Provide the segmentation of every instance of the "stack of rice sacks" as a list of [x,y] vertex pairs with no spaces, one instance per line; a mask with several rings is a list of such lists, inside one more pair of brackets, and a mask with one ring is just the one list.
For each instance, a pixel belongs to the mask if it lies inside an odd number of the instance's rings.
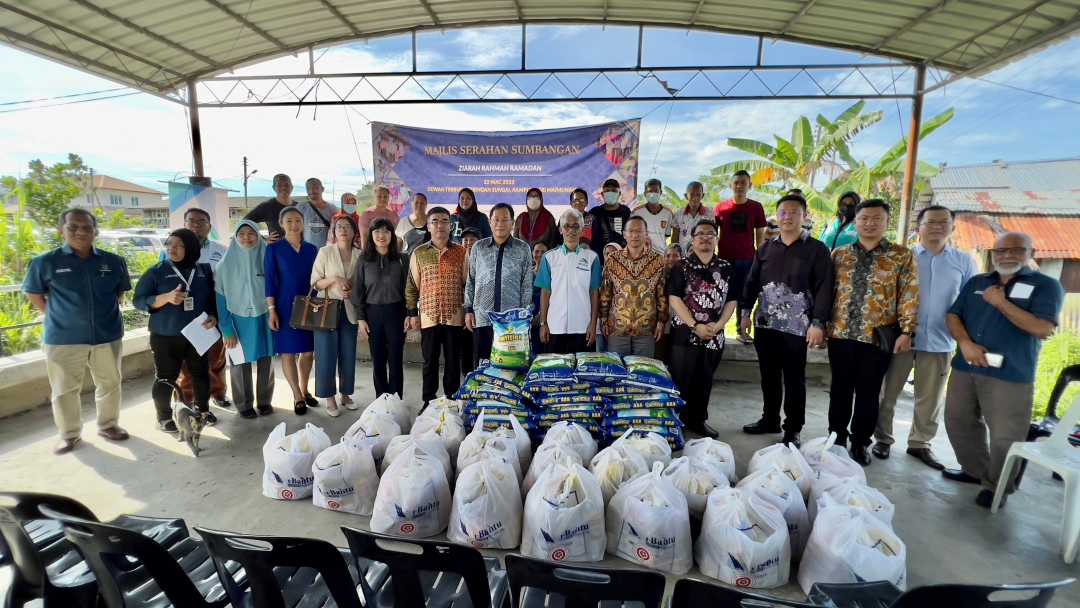
[[584,427],[594,439],[600,440],[603,435],[602,425],[605,412],[606,399],[592,392],[590,383],[576,376],[578,354],[543,354],[537,356],[526,376],[524,390],[531,404],[531,415],[535,429],[532,433],[534,443],[540,443],[551,427],[560,422],[565,421]]
[[466,433],[471,432],[481,412],[489,414],[484,417],[484,427],[491,429],[508,425],[507,415],[516,417],[524,429],[532,433],[535,426],[532,420],[530,405],[523,389],[525,375],[522,371],[496,367],[483,360],[477,370],[468,374],[466,380],[454,396],[461,404]]
[[598,363],[611,373],[604,377],[590,371],[595,366],[578,364],[580,378],[587,378],[592,385],[591,391],[607,399],[604,426],[605,435],[602,442],[605,446],[629,431],[634,431],[638,434],[654,432],[668,441],[673,452],[683,449],[682,423],[677,414],[684,404],[665,364],[657,359],[631,355],[623,358],[623,364],[616,368],[609,358],[618,359],[618,355],[611,353],[588,353],[608,358]]

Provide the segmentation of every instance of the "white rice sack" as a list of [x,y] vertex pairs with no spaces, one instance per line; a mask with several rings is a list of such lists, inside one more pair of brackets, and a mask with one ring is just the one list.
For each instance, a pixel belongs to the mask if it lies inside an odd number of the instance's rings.
[[521,549],[522,555],[558,562],[595,562],[603,559],[607,541],[602,493],[595,477],[578,463],[568,467],[560,462],[545,469],[529,492],[525,502]]
[[706,506],[707,497],[714,489],[730,486],[727,476],[716,468],[692,456],[683,456],[673,459],[663,472],[663,476],[681,492],[687,500],[689,512],[699,518],[703,517]]
[[402,434],[409,434],[414,417],[401,399],[394,394],[387,393],[382,395],[369,404],[363,411],[361,415],[361,420],[372,414],[379,413],[389,416],[398,424]]
[[815,520],[819,510],[827,505],[825,497],[832,499],[832,504],[852,506],[864,509],[891,528],[895,507],[883,493],[860,482],[856,478],[830,476],[829,478],[817,480],[812,487],[808,512],[811,523]]
[[460,444],[465,437],[464,425],[461,416],[448,410],[439,410],[430,413],[426,412],[414,420],[410,434],[423,439],[437,440],[442,442],[452,460],[456,458]]
[[831,433],[828,437],[815,438],[802,444],[800,451],[811,468],[816,471],[824,470],[837,477],[853,477],[861,483],[866,484],[865,472],[861,466],[853,460],[843,447],[834,445],[837,437],[835,433]]
[[800,566],[797,579],[804,592],[808,593],[815,583],[846,583],[885,581],[892,583],[902,590],[906,590],[906,547],[890,528],[864,509],[848,506],[828,506],[819,511]]
[[540,445],[523,480],[522,487],[522,495],[526,497],[542,473],[556,464],[561,464],[567,467],[583,464],[579,453],[564,444],[558,443]]
[[482,460],[459,470],[447,536],[450,541],[470,545],[477,548],[500,549],[513,549],[520,545],[523,514],[523,507],[518,480],[510,463],[492,460]]
[[672,450],[670,445],[664,437],[654,432],[644,432],[631,429],[627,431],[612,443],[612,446],[626,446],[639,452],[645,459],[646,463],[651,471],[652,464],[659,461],[663,463],[665,467],[670,463]]
[[421,538],[433,536],[446,529],[452,508],[451,492],[442,464],[438,459],[420,452],[414,445],[413,450],[399,453],[380,480],[369,528],[374,532],[413,538]]
[[596,441],[585,427],[572,421],[560,421],[550,427],[543,440],[542,444],[555,443],[561,443],[576,451],[581,458],[582,463],[590,462],[599,449]]
[[401,428],[392,416],[375,411],[369,414],[366,410],[358,420],[351,425],[342,437],[342,441],[358,442],[370,449],[376,466],[383,471],[383,461],[386,449],[392,439],[401,435]]
[[727,444],[716,439],[704,437],[685,441],[681,456],[694,457],[701,461],[718,469],[726,476],[730,484],[734,485],[738,480],[735,459],[732,448]]
[[773,445],[759,450],[752,456],[748,465],[747,474],[752,473],[768,466],[773,463],[777,464],[784,473],[796,483],[801,495],[801,500],[805,503],[809,494],[813,471],[801,453],[797,449],[781,443]]
[[612,498],[606,512],[607,552],[653,569],[679,574],[686,574],[693,564],[691,535],[687,503],[683,494],[663,476],[663,463],[656,462],[651,471],[641,474],[622,485]]
[[315,506],[323,508],[366,516],[371,515],[379,483],[379,476],[370,450],[358,444],[346,441],[327,448],[316,457],[312,467],[314,481],[313,502]]
[[611,498],[622,484],[639,474],[649,470],[643,456],[635,450],[624,446],[610,446],[600,451],[590,462],[589,469],[599,481],[605,505],[609,504]]
[[741,488],[746,492],[753,492],[759,497],[777,507],[783,515],[786,522],[789,535],[792,558],[797,561],[801,556],[811,530],[806,506],[803,501],[801,493],[793,480],[774,462],[767,467],[760,469],[748,475],[738,483],[737,487]]
[[312,465],[316,457],[331,445],[330,439],[322,429],[308,422],[303,429],[286,436],[286,423],[282,422],[270,433],[263,447],[264,468],[263,481],[263,496],[281,500],[299,500],[312,495],[313,487]]
[[782,586],[789,581],[791,555],[789,537],[783,515],[776,507],[752,493],[736,488],[718,488],[709,495],[701,532],[695,545],[694,556],[702,574],[736,587],[763,588]]
[[425,440],[408,435],[402,435],[392,439],[387,446],[386,455],[382,464],[382,472],[385,473],[399,455],[406,454],[421,453],[432,457],[439,461],[448,480],[452,483],[453,477],[450,458],[441,442]]

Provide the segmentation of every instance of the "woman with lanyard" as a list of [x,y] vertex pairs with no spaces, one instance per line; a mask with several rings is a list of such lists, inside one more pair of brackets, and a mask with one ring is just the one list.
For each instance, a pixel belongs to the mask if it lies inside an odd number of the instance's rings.
[[854,224],[855,210],[861,199],[856,192],[845,192],[838,200],[836,218],[829,222],[820,235],[819,240],[825,244],[831,251],[843,246],[856,242],[859,238]]
[[156,382],[151,390],[157,417],[157,429],[164,432],[178,432],[172,417],[172,398],[182,363],[186,362],[192,382],[196,408],[207,415],[207,423],[213,425],[217,419],[209,410],[210,388],[208,359],[205,354],[201,355],[181,331],[204,312],[207,316],[202,326],[208,330],[218,324],[212,272],[208,264],[198,264],[201,248],[199,238],[194,232],[186,229],[172,231],[165,244],[167,259],[153,266],[142,275],[135,289],[133,300],[135,308],[149,313],[149,340],[154,359]]
[[[247,419],[257,418],[257,414],[268,415],[273,412],[272,400],[275,382],[273,360],[274,351],[273,334],[269,325],[269,311],[265,296],[264,260],[267,247],[259,235],[257,224],[243,219],[237,226],[230,247],[216,269],[215,287],[219,324],[230,365],[229,373],[233,399],[240,417]],[[256,367],[256,383],[252,383],[252,362]]]
[[548,250],[555,247],[557,243],[558,233],[555,218],[543,205],[543,194],[538,188],[531,188],[527,193],[527,212],[518,216],[514,227],[513,236],[524,241],[529,245],[530,249],[540,242],[544,243]]
[[337,327],[333,331],[314,331],[316,376],[316,397],[326,399],[327,415],[338,418],[340,412],[335,395],[340,392],[340,402],[349,410],[358,409],[351,397],[355,389],[355,378],[357,335],[357,317],[350,299],[352,287],[351,280],[355,265],[360,256],[360,250],[354,245],[358,230],[357,224],[347,215],[334,220],[333,228],[336,243],[320,248],[310,274],[311,287],[319,290],[321,297],[340,301]]
[[289,325],[295,297],[309,295],[311,272],[319,250],[316,246],[303,240],[304,228],[304,218],[301,212],[293,206],[282,210],[279,221],[285,231],[285,238],[268,246],[264,259],[265,295],[269,311],[268,321],[270,329],[274,331],[274,343],[275,353],[281,355],[281,367],[293,393],[294,411],[298,416],[306,413],[307,408],[317,406],[319,401],[309,393],[307,387],[313,364],[314,339],[311,331],[295,329]]
[[454,213],[451,217],[451,240],[456,243],[461,243],[462,234],[465,228],[471,227],[477,229],[481,238],[487,238],[492,236],[488,219],[478,208],[475,196],[472,190],[468,188],[464,188],[459,191],[459,203]]
[[373,221],[361,256],[354,267],[350,300],[357,318],[359,331],[368,341],[373,364],[373,382],[376,397],[389,393],[403,398],[403,354],[406,334],[409,329],[405,305],[405,289],[409,268],[409,255],[398,252],[398,243],[392,223],[383,217]]

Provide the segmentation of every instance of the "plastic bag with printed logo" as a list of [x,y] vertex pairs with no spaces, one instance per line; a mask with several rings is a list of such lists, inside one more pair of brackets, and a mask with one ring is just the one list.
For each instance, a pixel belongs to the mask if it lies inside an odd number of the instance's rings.
[[801,494],[794,481],[774,462],[767,467],[759,469],[743,478],[736,487],[755,494],[778,508],[784,516],[790,538],[792,558],[797,561],[801,556],[811,530],[806,507]]
[[600,451],[592,460],[589,465],[589,469],[598,479],[604,499],[604,504],[608,505],[612,497],[620,486],[635,476],[649,470],[644,457],[634,449],[623,446],[610,446]]
[[561,421],[552,425],[547,432],[543,440],[542,444],[560,443],[576,451],[581,458],[582,463],[589,463],[596,454],[598,450],[597,442],[585,426],[574,421]]
[[382,470],[385,451],[391,440],[402,434],[400,427],[393,417],[385,413],[373,412],[368,415],[367,412],[349,427],[342,438],[342,441],[349,441],[358,442],[370,448],[374,460],[377,467]]
[[528,470],[523,478],[522,487],[522,495],[526,496],[531,490],[538,479],[546,470],[559,463],[567,467],[574,465],[583,465],[580,455],[569,446],[559,443],[541,444],[535,454]]
[[796,448],[779,443],[756,451],[748,463],[747,474],[753,473],[774,463],[796,483],[801,495],[801,499],[804,503],[809,495],[811,480],[813,476],[813,471],[801,453]]
[[312,495],[313,488],[312,465],[316,457],[324,450],[330,447],[331,441],[322,428],[308,422],[303,429],[286,436],[286,423],[282,422],[270,433],[262,449],[264,459],[263,496],[281,500],[296,500],[306,498]]
[[651,471],[639,475],[622,485],[612,498],[606,512],[607,552],[653,569],[679,574],[684,574],[690,570],[693,560],[688,507],[684,495],[662,475],[664,468],[662,463],[656,462]]
[[317,456],[312,467],[314,481],[313,502],[315,506],[333,510],[367,516],[371,515],[379,481],[377,469],[369,449],[353,442],[344,441],[326,449]]
[[415,448],[397,455],[380,480],[369,528],[374,532],[406,537],[421,538],[436,535],[447,527],[452,509],[451,494],[448,481],[441,462],[436,458],[421,452]]
[[521,549],[522,555],[558,562],[593,562],[602,560],[607,543],[602,495],[597,479],[578,463],[568,466],[558,463],[545,469],[529,492],[525,502]]
[[662,462],[666,467],[671,461],[672,449],[668,441],[658,433],[632,428],[612,442],[612,446],[625,446],[639,452],[645,459],[646,463],[650,470],[654,462]]
[[382,461],[381,472],[385,473],[399,455],[404,454],[421,453],[436,458],[441,464],[448,481],[453,484],[453,471],[450,458],[441,442],[429,440],[408,435],[401,435],[390,440],[386,448],[384,461]]
[[702,574],[736,587],[763,588],[782,586],[789,581],[791,555],[786,523],[781,512],[774,506],[752,493],[736,488],[718,488],[709,495],[701,532],[695,545],[694,556]]
[[523,509],[517,478],[510,463],[492,460],[481,460],[459,470],[447,536],[450,541],[470,545],[478,548],[501,549],[511,549],[520,545]]
[[466,438],[458,455],[457,464],[457,470],[460,471],[478,462],[489,460],[510,463],[519,486],[523,475],[520,468],[520,463],[515,445],[509,438],[497,435],[490,431],[481,431],[481,427],[477,426]]
[[890,528],[866,510],[857,507],[837,505],[823,508],[819,511],[801,563],[797,579],[804,592],[808,593],[815,583],[845,583],[889,581],[902,590],[906,589],[906,547]]
[[730,484],[734,485],[738,480],[734,455],[731,447],[727,444],[718,440],[705,437],[686,441],[683,448],[682,456],[688,457],[692,456],[705,463],[714,466],[726,475]]
[[385,393],[370,403],[361,413],[360,420],[365,420],[366,417],[377,413],[389,416],[398,424],[402,434],[407,434],[411,431],[412,422],[416,416],[404,403],[396,394]]
[[456,458],[459,447],[465,436],[464,426],[461,416],[448,410],[438,410],[430,413],[426,412],[415,419],[410,434],[424,439],[441,441],[452,460]]
[[717,487],[728,487],[730,484],[726,476],[718,469],[692,456],[684,456],[673,459],[663,472],[664,477],[672,483],[686,498],[690,514],[702,518],[706,507],[707,496]]
[[828,496],[833,499],[836,504],[853,506],[865,509],[885,524],[891,527],[895,508],[889,499],[879,491],[850,477],[837,477],[831,476],[815,481],[812,487],[810,501],[808,505],[808,512],[811,523],[815,520],[819,509],[826,507],[824,497]]

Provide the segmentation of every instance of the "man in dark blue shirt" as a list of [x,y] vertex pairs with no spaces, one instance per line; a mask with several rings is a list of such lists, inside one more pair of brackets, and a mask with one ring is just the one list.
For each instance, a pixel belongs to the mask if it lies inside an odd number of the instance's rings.
[[34,258],[30,264],[23,282],[23,290],[29,300],[43,315],[43,346],[51,389],[52,410],[61,438],[53,449],[55,455],[71,451],[80,439],[82,427],[80,394],[88,365],[96,387],[97,423],[100,435],[111,440],[126,440],[129,434],[118,426],[121,397],[121,362],[124,325],[119,303],[125,292],[132,289],[124,258],[92,246],[97,233],[96,217],[84,209],[73,208],[61,213],[59,231],[66,243],[62,247]]
[[961,469],[945,469],[942,473],[947,479],[983,485],[976,501],[981,506],[990,507],[998,484],[1004,482],[1006,495],[1015,491],[1016,470],[1002,471],[1012,443],[1026,440],[1033,408],[1035,371],[1042,341],[1056,329],[1065,296],[1059,281],[1027,268],[1034,251],[1032,238],[1022,233],[1007,233],[998,237],[991,252],[994,272],[975,276],[963,288],[948,312],[946,323],[959,348],[952,362],[952,373],[948,384],[944,415],[947,431]]

